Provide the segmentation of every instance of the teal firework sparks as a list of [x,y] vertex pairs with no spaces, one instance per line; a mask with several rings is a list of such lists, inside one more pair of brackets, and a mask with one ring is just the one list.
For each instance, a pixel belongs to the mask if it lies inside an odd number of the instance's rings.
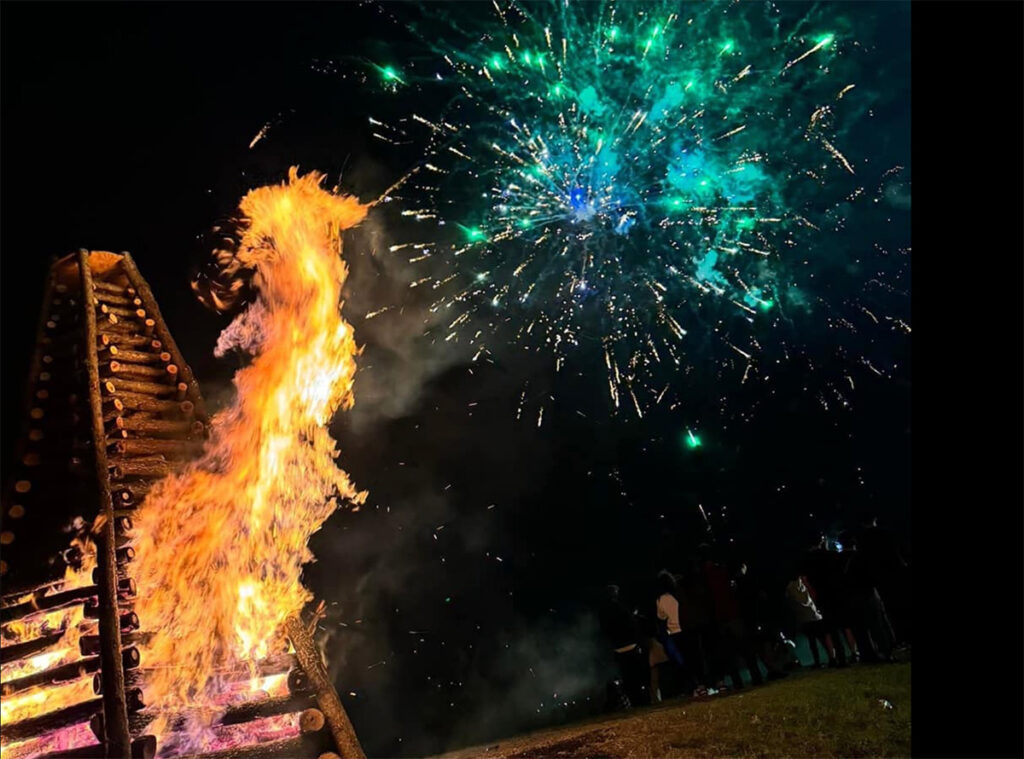
[[406,214],[428,226],[420,242],[393,246],[431,268],[417,284],[431,284],[439,295],[435,308],[446,319],[446,338],[470,344],[479,357],[510,342],[551,355],[559,370],[576,358],[602,361],[613,407],[632,407],[641,416],[698,354],[736,365],[744,379],[764,356],[765,342],[778,344],[800,318],[842,318],[824,290],[830,272],[843,269],[851,244],[840,239],[852,205],[880,197],[886,167],[849,153],[843,142],[850,125],[869,117],[870,93],[857,89],[857,72],[869,59],[834,5],[817,11],[760,3],[558,3],[547,5],[494,2],[487,19],[468,12],[437,34],[415,26],[434,60],[378,66],[381,83],[391,91],[442,104],[396,124],[378,123],[378,138],[398,142],[411,136],[427,146],[427,157],[406,189]]

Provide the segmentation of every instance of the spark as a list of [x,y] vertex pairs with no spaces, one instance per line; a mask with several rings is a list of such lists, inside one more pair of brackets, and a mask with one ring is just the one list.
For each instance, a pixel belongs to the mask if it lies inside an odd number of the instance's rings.
[[257,143],[266,136],[270,128],[270,124],[265,124],[258,132],[249,144],[249,149],[254,148]]
[[797,58],[787,63],[783,69],[784,72],[796,64],[808,57],[814,53],[827,47],[834,41],[834,35],[830,34],[822,36],[814,46]]

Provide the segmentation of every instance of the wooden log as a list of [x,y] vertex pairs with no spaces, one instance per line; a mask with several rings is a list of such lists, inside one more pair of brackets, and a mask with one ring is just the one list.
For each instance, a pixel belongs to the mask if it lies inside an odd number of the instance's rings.
[[96,535],[97,553],[97,566],[100,570],[99,599],[99,627],[102,643],[100,654],[104,692],[102,702],[108,733],[106,757],[128,759],[132,750],[126,710],[127,696],[120,653],[122,648],[120,637],[121,627],[116,584],[116,540],[113,523],[113,505],[110,492],[109,470],[105,447],[101,444],[104,434],[98,360],[95,348],[98,338],[96,312],[91,303],[96,293],[90,265],[90,256],[88,250],[80,250],[78,258],[86,331],[86,359],[95,456],[94,460],[98,490],[99,514],[107,516]]
[[122,334],[101,333],[99,339],[99,344],[105,347],[113,346],[138,347],[150,346],[154,342],[151,338],[144,335]]
[[318,733],[314,733],[292,738],[267,743],[236,747],[220,751],[202,754],[191,754],[178,757],[178,759],[295,759],[299,757],[319,755],[322,751],[322,739]]
[[297,695],[310,693],[312,687],[308,678],[301,668],[295,668],[289,672],[287,680],[287,686],[290,694]]
[[310,694],[301,694],[273,698],[229,707],[217,724],[229,725],[246,723],[257,719],[309,710],[315,706],[315,698]]
[[180,438],[193,435],[200,434],[204,428],[201,422],[178,421],[166,420],[138,415],[127,417],[117,417],[115,423],[118,429],[155,436],[172,436]]
[[108,314],[113,314],[121,318],[133,319],[132,318],[143,320],[147,317],[144,310],[135,308],[129,306],[109,305],[105,303],[100,303],[98,307],[100,312],[105,315]]
[[154,483],[150,482],[133,482],[118,486],[118,494],[119,504],[123,506],[134,505],[140,504],[153,487]]
[[137,298],[133,298],[127,295],[119,295],[103,291],[97,290],[95,294],[95,300],[96,304],[105,303],[109,305],[122,306],[129,306],[138,307],[142,305],[141,301]]
[[[286,673],[296,668],[298,664],[298,660],[294,654],[286,653],[272,655],[256,663],[254,668],[258,676],[264,677]],[[249,672],[245,672],[243,678],[247,680],[250,676]]]
[[133,322],[123,321],[119,320],[115,315],[110,314],[97,325],[98,334],[102,335],[107,334],[136,335],[142,333],[141,327]]
[[292,616],[286,620],[285,631],[295,650],[295,655],[312,686],[319,708],[323,712],[338,751],[343,759],[365,759],[365,755],[346,712],[328,676],[319,652],[315,646],[312,638],[298,616]]
[[145,334],[146,329],[146,325],[149,320],[143,315],[140,316],[138,312],[119,313],[115,313],[109,308],[106,313],[97,313],[98,322],[105,328],[111,325],[122,325],[126,327],[130,327],[132,332]]
[[51,611],[82,604],[88,599],[97,597],[98,590],[96,585],[62,591],[46,596],[34,596],[26,602],[0,609],[0,622],[6,624],[13,621],[20,620],[42,611]]
[[0,664],[5,664],[38,654],[60,643],[64,639],[65,629],[20,643],[5,646],[0,649]]
[[198,384],[172,336],[166,326],[156,302],[148,285],[142,277],[131,255],[126,252],[122,252],[122,267],[138,296],[143,302],[143,306],[156,322],[155,329],[156,335],[163,343],[167,351],[172,355],[174,363],[179,367],[181,380],[186,386],[190,400],[196,404],[196,414],[201,421],[208,422],[209,420]]
[[102,280],[93,280],[93,289],[97,292],[107,293],[123,297],[129,297],[135,293],[130,292],[131,288],[129,283],[125,282],[124,284],[110,282]]
[[[119,598],[128,598],[136,596],[137,592],[137,587],[133,578],[127,577],[119,577],[117,581],[117,590]],[[93,570],[92,576],[94,583],[99,579],[97,569]],[[118,549],[119,551],[125,549]]]
[[[106,747],[104,743],[78,748],[58,751],[41,755],[38,759],[101,759],[106,756]],[[130,753],[131,759],[152,759],[156,756],[157,740],[155,736],[143,736],[131,741]]]
[[[131,626],[131,624],[137,620],[137,614],[133,619],[130,615],[136,614],[132,610],[134,603],[134,599],[126,596],[119,596],[117,600],[119,624],[120,629],[124,629]],[[90,600],[83,606],[83,616],[87,619],[99,619],[101,615],[101,610],[97,600]]]
[[113,454],[117,456],[141,456],[160,455],[180,457],[189,457],[202,451],[202,443],[197,441],[166,439],[131,438],[114,442],[111,447]]
[[165,352],[157,353],[153,353],[133,350],[125,348],[118,348],[117,345],[110,345],[106,352],[112,359],[125,362],[131,362],[137,364],[162,364],[170,362],[170,354]]
[[115,378],[124,377],[130,379],[138,378],[144,381],[158,381],[169,378],[174,379],[177,373],[177,367],[172,364],[165,366],[151,366],[143,364],[136,364],[124,362],[120,360],[112,360],[105,366],[110,375]]
[[176,386],[128,379],[119,378],[104,380],[103,389],[108,395],[120,397],[125,393],[153,396],[167,396],[175,394],[177,390]]
[[[84,702],[46,713],[40,714],[15,722],[3,724],[3,736],[6,741],[16,742],[63,728],[86,722],[95,714],[101,711],[103,707],[103,698],[95,698]],[[125,722],[127,728],[127,716]]]
[[169,413],[177,411],[184,414],[188,412],[183,407],[183,402],[171,399],[161,399],[136,393],[118,392],[117,396],[111,396],[119,401],[124,409],[156,414]]
[[115,480],[120,481],[128,478],[141,477],[165,477],[177,468],[174,465],[161,456],[151,456],[147,457],[121,458],[112,458],[111,477]]
[[[127,688],[139,687],[144,684],[146,674],[144,670],[138,669],[125,671],[125,682]],[[102,680],[99,673],[93,676],[93,692],[97,695],[102,695],[103,691]],[[131,732],[137,732],[136,726],[141,725],[139,730],[149,724],[149,721],[141,722],[137,718],[133,721],[131,713],[129,716],[129,726]],[[94,734],[99,738],[102,734],[94,730]]]
[[23,677],[7,681],[0,685],[0,695],[7,696],[35,687],[60,684],[80,679],[95,674],[99,669],[99,656],[94,656],[27,675]]
[[[134,618],[128,619],[126,624],[122,626],[122,642],[127,645],[134,644],[144,644],[150,640],[151,634],[136,631],[138,627],[137,616],[133,613],[124,616]],[[98,654],[100,644],[99,636],[94,634],[82,634],[79,639],[79,649],[83,656],[89,656]],[[133,620],[135,622],[134,626],[130,625]]]
[[[315,699],[310,693],[297,696],[289,696],[266,699],[230,706],[214,726],[226,726],[242,724],[269,717],[300,712],[315,711]],[[130,730],[134,733],[143,732],[158,714],[150,712],[140,712],[129,717]],[[189,711],[174,715],[170,722],[169,729],[175,731],[188,722]],[[93,733],[102,740],[102,720],[94,718]],[[306,720],[311,727],[317,723],[317,717],[311,714]],[[324,723],[322,713],[319,720],[320,727],[305,732],[315,732],[323,727]]]
[[325,718],[323,714],[319,709],[313,708],[307,708],[301,713],[299,723],[300,729],[302,733],[318,732],[325,726]]
[[104,405],[106,409],[103,417],[105,425],[111,423],[123,414],[125,407],[123,401],[113,397],[104,399]]

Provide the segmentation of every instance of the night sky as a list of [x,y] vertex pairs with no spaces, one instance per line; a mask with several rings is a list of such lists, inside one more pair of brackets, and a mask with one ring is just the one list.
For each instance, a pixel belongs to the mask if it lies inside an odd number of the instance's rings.
[[[689,401],[704,412],[700,450],[685,445],[687,419],[673,412],[609,418],[604,381],[571,373],[556,376],[544,362],[510,357],[472,366],[420,336],[419,300],[392,280],[393,266],[365,230],[348,238],[345,256],[352,268],[345,313],[366,347],[356,385],[356,409],[334,422],[343,466],[370,496],[362,512],[337,514],[313,540],[318,562],[307,570],[307,584],[328,603],[328,654],[341,692],[369,754],[389,755],[428,753],[585,713],[603,697],[604,661],[589,612],[598,589],[615,580],[640,604],[655,571],[680,565],[690,547],[710,538],[777,584],[817,530],[835,534],[871,510],[898,536],[910,557],[911,339],[905,335],[887,342],[892,375],[885,379],[859,369],[850,409],[820,403],[826,385],[849,370],[824,354],[778,367],[770,384],[694,388]],[[411,151],[389,151],[369,137],[366,118],[376,106],[354,80],[322,73],[320,62],[405,43],[361,5],[19,5],[5,7],[5,24],[21,30],[4,45],[3,414],[6,421],[21,414],[20,382],[27,371],[43,281],[49,259],[82,248],[131,251],[211,403],[226,396],[234,364],[212,358],[213,344],[229,318],[204,310],[188,284],[211,250],[213,226],[228,218],[247,188],[281,180],[290,165],[319,170],[365,200],[372,200],[410,167]],[[864,13],[887,13],[893,60],[909,60],[909,10],[860,3]],[[907,98],[878,125],[909,144],[909,79],[890,83]],[[525,381],[534,396],[555,396],[539,429],[534,417],[515,418]],[[402,300],[410,317],[362,322],[364,313]],[[3,461],[11,456],[18,426],[4,421]],[[250,150],[252,137],[269,122],[267,137]],[[909,230],[909,209],[898,222]]]

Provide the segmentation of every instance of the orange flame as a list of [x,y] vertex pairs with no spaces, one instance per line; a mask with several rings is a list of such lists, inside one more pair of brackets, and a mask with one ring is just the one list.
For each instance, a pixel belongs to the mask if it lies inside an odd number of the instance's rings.
[[339,256],[342,230],[360,223],[368,209],[353,198],[330,194],[321,188],[322,174],[299,175],[293,167],[287,183],[251,190],[239,204],[247,225],[228,273],[251,269],[257,298],[222,334],[217,352],[239,347],[256,356],[250,365],[235,374],[236,400],[212,419],[210,439],[201,458],[155,487],[141,507],[136,524],[137,613],[152,637],[142,650],[145,701],[159,705],[161,711],[215,704],[230,680],[257,676],[252,663],[282,649],[284,619],[298,612],[311,596],[300,582],[301,566],[312,558],[306,542],[343,499],[360,504],[365,498],[334,463],[339,451],[325,427],[338,409],[351,407],[357,349],[352,328],[340,314],[340,295],[348,270]]
[[[22,619],[6,623],[3,628],[4,642],[10,644],[25,642],[59,631],[64,631],[59,643],[52,648],[27,658],[15,660],[0,666],[0,681],[5,683],[82,659],[78,645],[81,634],[94,623],[85,619],[83,606],[78,606],[50,611],[38,611]],[[46,689],[37,687],[4,697],[0,703],[0,724],[15,722],[38,714],[67,706],[92,697],[91,684],[87,679],[83,684]],[[95,566],[95,545],[88,539],[77,537],[71,543],[82,550],[82,561],[79,567],[68,567],[62,583],[47,591],[46,596],[90,585],[92,570]],[[21,600],[31,600],[30,595]]]

